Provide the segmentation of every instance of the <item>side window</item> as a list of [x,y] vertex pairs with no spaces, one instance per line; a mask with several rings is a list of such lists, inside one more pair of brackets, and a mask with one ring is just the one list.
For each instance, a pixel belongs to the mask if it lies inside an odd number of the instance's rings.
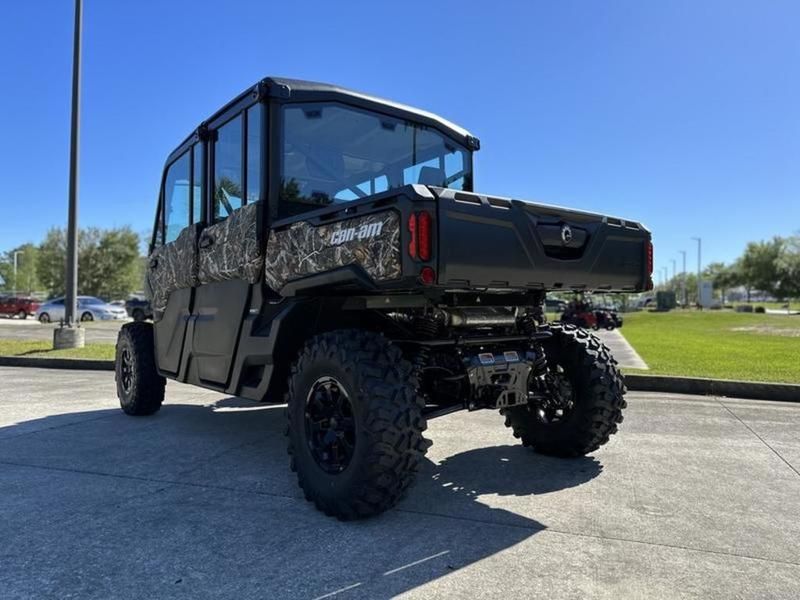
[[213,210],[214,222],[224,220],[235,210],[243,206],[242,173],[242,117],[238,116],[221,127],[217,131],[217,138],[214,144],[214,183]]
[[204,155],[202,144],[198,143],[192,147],[193,159],[192,186],[192,223],[199,223],[202,219],[203,189],[203,177]]
[[262,146],[261,131],[261,105],[258,104],[247,110],[247,155],[246,200],[248,204],[259,201],[260,197],[261,150]]
[[169,166],[165,180],[164,192],[165,210],[164,214],[165,220],[165,242],[170,242],[176,239],[182,230],[190,224],[190,197],[190,166],[189,153],[186,152]]
[[155,227],[155,231],[152,240],[154,249],[164,244],[163,237],[163,218],[162,203],[159,203],[157,211]]

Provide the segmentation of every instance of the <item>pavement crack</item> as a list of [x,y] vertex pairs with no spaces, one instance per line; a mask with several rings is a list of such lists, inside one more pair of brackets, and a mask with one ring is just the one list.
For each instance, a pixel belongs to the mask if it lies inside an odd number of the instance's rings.
[[773,453],[793,471],[797,475],[800,477],[800,472],[760,435],[734,412],[723,402],[717,398],[717,402],[732,416],[746,428],[757,438]]
[[178,477],[183,477],[198,471],[214,461],[227,454],[243,448],[261,443],[264,440],[258,439],[257,440],[249,441],[226,448],[204,460],[201,464],[198,465],[185,470],[178,473]]
[[773,563],[778,563],[793,566],[800,566],[800,562],[772,558],[768,558],[720,550],[705,549],[675,544],[648,541],[625,537],[576,532],[557,528],[541,524],[537,526],[522,524],[507,523],[500,521],[455,515],[447,515],[439,513],[399,508],[395,508],[395,512],[400,512],[476,523],[527,530],[536,533],[550,533],[560,535],[646,545],[653,547],[658,547],[723,556]]
[[152,483],[156,483],[202,489],[214,490],[248,494],[296,500],[301,499],[297,496],[279,493],[244,489],[227,486],[213,485],[190,482],[130,475],[119,474],[97,471],[21,463],[10,461],[0,461],[0,464],[19,467],[78,474],[113,478]]
[[59,429],[83,424],[95,421],[114,417],[119,415],[116,411],[113,411],[109,414],[102,415],[70,422],[59,425],[55,425],[44,427],[30,431],[15,434],[6,436],[0,436],[0,443],[21,437],[55,430]]

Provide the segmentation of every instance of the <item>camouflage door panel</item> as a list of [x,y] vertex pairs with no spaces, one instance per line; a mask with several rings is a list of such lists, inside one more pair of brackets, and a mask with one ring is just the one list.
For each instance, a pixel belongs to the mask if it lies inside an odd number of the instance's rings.
[[170,294],[177,289],[193,287],[197,284],[197,274],[198,270],[196,245],[197,227],[193,225],[183,229],[176,239],[157,248],[150,254],[147,275],[147,289],[154,315],[156,321],[166,308]]
[[294,223],[286,229],[271,233],[267,244],[265,262],[265,282],[274,289],[279,291],[288,281],[350,265],[360,265],[374,281],[385,281],[399,278],[401,274],[400,221],[397,211],[388,211],[345,220],[327,225],[315,226],[307,222]]
[[200,234],[199,251],[199,280],[202,284],[238,279],[252,283],[256,282],[263,267],[263,255],[257,237],[260,204],[254,203],[236,210],[224,221],[208,227]]

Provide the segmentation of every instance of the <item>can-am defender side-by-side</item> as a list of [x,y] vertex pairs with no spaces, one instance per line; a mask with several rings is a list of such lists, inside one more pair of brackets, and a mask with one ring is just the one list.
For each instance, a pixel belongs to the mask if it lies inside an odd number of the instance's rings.
[[436,115],[334,86],[268,77],[233,100],[197,128],[169,157],[164,170],[149,257],[146,285],[154,321],[125,324],[117,342],[116,379],[121,408],[130,415],[150,415],[161,408],[167,378],[258,401],[287,403],[289,454],[305,496],[326,513],[346,520],[377,514],[393,506],[412,482],[429,443],[423,436],[428,418],[457,410],[496,409],[522,443],[546,454],[569,457],[590,453],[606,442],[622,420],[625,386],[609,350],[590,333],[569,325],[546,323],[543,308],[546,290],[638,291],[651,288],[652,252],[650,233],[638,222],[473,192],[473,155],[480,143],[468,132]]

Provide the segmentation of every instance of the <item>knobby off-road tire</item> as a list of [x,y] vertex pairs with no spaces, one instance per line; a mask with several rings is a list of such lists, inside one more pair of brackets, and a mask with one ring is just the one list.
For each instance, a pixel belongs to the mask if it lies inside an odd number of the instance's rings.
[[[315,336],[307,342],[291,369],[286,392],[288,425],[287,431],[291,470],[296,471],[304,496],[326,514],[344,520],[363,518],[382,513],[396,504],[414,480],[429,443],[422,435],[427,423],[423,415],[424,400],[417,392],[417,380],[412,364],[403,358],[401,350],[379,334],[356,330],[340,330]],[[341,434],[335,452],[327,452],[328,446],[320,448],[317,423],[326,423],[321,427],[330,427],[333,420],[317,419],[325,406],[350,406],[336,413],[340,428],[352,427],[352,433]],[[342,447],[349,459],[329,465],[324,457],[340,456]],[[327,402],[335,393],[340,402]]]
[[118,396],[122,410],[128,415],[139,416],[152,415],[160,409],[164,399],[166,379],[158,374],[155,361],[153,328],[151,324],[142,322],[132,322],[124,325],[119,332],[116,349],[115,377]]
[[622,410],[627,406],[624,396],[626,390],[622,376],[608,348],[594,335],[572,325],[554,324],[550,328],[554,336],[543,345],[548,357],[548,369],[555,369],[558,364],[563,370],[563,374],[573,389],[573,405],[561,421],[546,423],[539,418],[535,406],[518,406],[505,411],[505,425],[512,428],[515,437],[542,454],[564,457],[581,456],[594,451],[607,442],[623,420]]

